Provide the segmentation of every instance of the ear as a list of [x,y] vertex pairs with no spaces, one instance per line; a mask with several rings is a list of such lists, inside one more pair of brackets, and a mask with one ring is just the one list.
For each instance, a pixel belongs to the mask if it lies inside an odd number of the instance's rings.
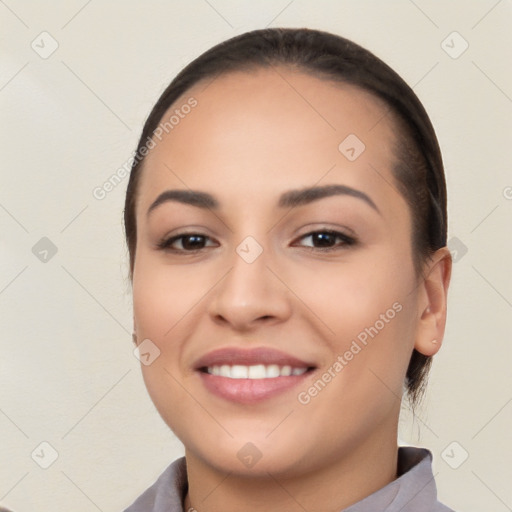
[[414,349],[426,356],[431,356],[437,353],[440,348],[444,335],[447,310],[447,297],[452,268],[452,257],[448,247],[443,247],[436,251],[427,265],[420,286],[418,305],[418,325]]

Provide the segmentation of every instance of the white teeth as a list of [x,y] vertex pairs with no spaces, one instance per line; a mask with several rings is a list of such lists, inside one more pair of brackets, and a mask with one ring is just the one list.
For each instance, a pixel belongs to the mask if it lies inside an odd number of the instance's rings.
[[296,376],[304,374],[307,370],[307,368],[293,368],[289,365],[281,366],[275,364],[267,365],[259,364],[257,365],[248,366],[242,365],[215,365],[207,368],[207,373],[217,376],[227,377],[234,379],[254,379],[275,378],[281,376],[288,376],[292,375]]
[[256,366],[252,366],[248,367],[248,378],[255,379],[261,379],[266,377],[266,374],[265,365],[254,365]]
[[291,375],[292,371],[292,370],[291,366],[283,366],[280,371],[281,375],[286,376],[287,376]]
[[266,368],[266,376],[267,378],[271,378],[278,377],[280,374],[280,370],[279,366],[274,364],[275,365],[268,365]]
[[248,378],[248,372],[249,368],[246,366],[238,365],[234,365],[230,367],[230,374],[231,378],[239,379],[242,378]]

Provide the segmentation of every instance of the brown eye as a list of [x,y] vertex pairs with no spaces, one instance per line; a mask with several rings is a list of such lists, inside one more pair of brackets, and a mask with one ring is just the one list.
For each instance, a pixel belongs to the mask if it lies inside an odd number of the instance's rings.
[[[305,245],[311,249],[326,250],[331,250],[353,245],[357,242],[353,237],[350,237],[340,232],[332,230],[323,230],[321,231],[314,231],[302,236],[300,239],[305,239],[310,238],[312,242],[312,245]],[[336,240],[341,240],[341,243],[336,244]]]
[[167,250],[175,252],[194,252],[205,248],[205,244],[209,237],[198,233],[183,233],[166,239],[164,239],[159,242],[157,247],[162,250]]

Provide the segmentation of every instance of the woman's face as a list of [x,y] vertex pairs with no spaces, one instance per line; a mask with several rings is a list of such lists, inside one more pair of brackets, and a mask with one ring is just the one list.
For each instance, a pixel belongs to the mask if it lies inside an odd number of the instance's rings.
[[[142,371],[148,391],[163,419],[183,442],[188,452],[220,470],[252,474],[271,472],[285,474],[313,469],[348,456],[358,448],[396,440],[396,426],[406,369],[418,336],[423,295],[413,270],[410,211],[392,176],[394,131],[384,108],[375,98],[353,87],[335,85],[298,72],[281,68],[226,74],[207,84],[197,84],[172,106],[161,122],[176,116],[146,158],[137,198],[137,243],[133,279],[134,317],[137,335],[143,357]],[[187,192],[181,196],[160,196],[167,191]],[[193,192],[209,195],[186,202]]]

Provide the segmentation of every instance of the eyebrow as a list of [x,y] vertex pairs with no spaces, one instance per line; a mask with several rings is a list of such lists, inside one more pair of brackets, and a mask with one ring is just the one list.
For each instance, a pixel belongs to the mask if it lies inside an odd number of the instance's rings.
[[[311,187],[287,191],[280,196],[278,203],[278,207],[283,208],[292,208],[305,205],[323,198],[338,195],[354,197],[362,200],[377,212],[381,214],[380,210],[374,202],[368,195],[361,191],[345,185],[325,185],[327,186]],[[153,202],[150,206],[147,212],[147,216],[156,208],[162,204],[172,201],[194,206],[205,209],[215,210],[219,210],[220,206],[219,202],[215,197],[208,193],[195,190],[174,189],[162,192]]]

